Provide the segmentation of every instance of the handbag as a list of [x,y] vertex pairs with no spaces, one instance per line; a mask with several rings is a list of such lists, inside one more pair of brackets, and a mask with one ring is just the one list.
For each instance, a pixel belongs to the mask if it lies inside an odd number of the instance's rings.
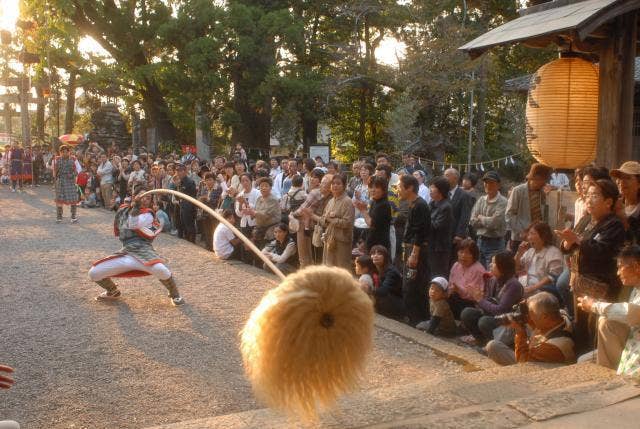
[[323,227],[317,224],[314,227],[312,238],[312,245],[315,247],[319,248],[323,247],[322,235],[323,235]]
[[586,295],[592,298],[600,300],[607,297],[609,290],[609,285],[606,283],[578,273],[576,272],[571,272],[570,283],[571,290],[573,291],[574,296],[582,296]]
[[297,233],[299,229],[299,220],[294,217],[291,213],[288,216],[289,221],[288,224],[289,232],[292,233]]

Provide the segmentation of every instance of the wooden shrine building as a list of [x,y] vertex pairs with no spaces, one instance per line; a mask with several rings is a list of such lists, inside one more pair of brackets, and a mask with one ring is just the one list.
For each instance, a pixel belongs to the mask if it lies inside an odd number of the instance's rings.
[[530,47],[542,48],[554,44],[562,51],[573,51],[599,63],[598,138],[596,163],[610,168],[619,166],[623,162],[633,158],[633,140],[635,72],[635,59],[637,55],[638,23],[638,13],[640,9],[640,0],[552,0],[520,10],[520,17],[488,32],[459,48],[474,59],[495,46],[520,43]]

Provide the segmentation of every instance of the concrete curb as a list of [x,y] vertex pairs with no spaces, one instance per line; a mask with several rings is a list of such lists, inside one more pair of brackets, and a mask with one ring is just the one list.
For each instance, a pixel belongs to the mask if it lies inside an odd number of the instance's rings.
[[490,359],[473,350],[462,347],[448,341],[418,330],[395,320],[378,315],[376,315],[375,324],[379,328],[384,329],[404,338],[413,341],[430,349],[437,355],[444,358],[457,363],[463,366],[464,370],[469,372],[486,370],[485,369],[498,367],[498,365]]

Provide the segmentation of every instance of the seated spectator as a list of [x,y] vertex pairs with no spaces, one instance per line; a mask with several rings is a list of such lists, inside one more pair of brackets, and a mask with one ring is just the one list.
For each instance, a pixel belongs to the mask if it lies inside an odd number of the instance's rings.
[[[597,300],[589,296],[577,297],[578,305],[583,311],[599,315],[597,347],[596,355],[598,364],[614,369],[621,375],[636,377],[640,376],[640,246],[636,245],[624,247],[618,257],[618,275],[623,286],[633,288],[628,302],[614,303]],[[580,361],[584,360],[582,355]]]
[[169,233],[171,230],[171,222],[167,213],[160,206],[157,201],[154,201],[152,208],[153,208],[156,217],[161,226],[162,233],[163,232]]
[[442,277],[435,277],[430,284],[429,293],[430,319],[419,323],[416,326],[417,329],[423,330],[433,335],[453,336],[456,332],[456,326],[454,317],[450,307],[447,301],[447,295],[448,283],[446,279]]
[[[289,235],[288,226],[284,223],[279,223],[274,229],[274,239],[262,249],[262,254],[272,261],[281,272],[286,275],[296,271],[299,265],[296,243],[294,239]],[[266,270],[270,270],[266,263],[263,267]]]
[[376,312],[382,315],[399,320],[403,320],[406,314],[402,293],[402,275],[394,265],[392,265],[389,252],[384,246],[376,245],[370,249],[370,255],[377,271],[379,281],[369,293],[375,300],[375,306]]
[[245,210],[245,213],[255,218],[256,225],[253,231],[253,237],[254,243],[259,247],[263,246],[265,241],[273,240],[274,236],[274,229],[277,224],[281,222],[281,212],[279,202],[272,194],[272,183],[270,178],[262,178],[257,181],[259,187],[260,195],[256,201],[255,208]]
[[552,293],[560,300],[560,296],[555,286],[555,282],[563,270],[563,256],[559,249],[553,245],[553,234],[551,229],[548,224],[541,222],[534,222],[529,228],[526,234],[526,240],[519,245],[515,258],[517,272],[523,272],[519,279],[524,288],[525,296],[530,296],[542,290]]
[[[215,230],[213,236],[213,248],[217,257],[224,260],[239,259],[241,252],[241,242],[239,238],[237,238],[231,229],[221,222],[220,221]],[[223,218],[233,224],[235,223],[235,216],[233,211],[229,209],[225,209],[222,214]]]
[[93,208],[97,207],[98,203],[97,202],[97,195],[95,191],[95,189],[91,189],[88,185],[84,191],[84,199],[80,202],[80,206],[84,208]]
[[[486,349],[489,357],[500,365],[509,365],[525,362],[542,362],[571,363],[575,362],[574,343],[572,339],[572,327],[568,317],[561,312],[558,299],[553,295],[547,292],[541,292],[528,298],[526,302],[527,314],[521,319],[508,314],[506,322],[515,330],[515,350],[498,340],[492,340],[487,344]],[[526,323],[533,329],[531,337],[527,334]]]
[[462,310],[468,307],[474,307],[476,303],[472,296],[478,291],[484,291],[485,281],[483,276],[486,272],[485,268],[479,261],[479,251],[478,247],[474,241],[470,239],[465,239],[458,245],[457,252],[457,261],[451,269],[449,277],[449,304],[456,319],[459,319]]
[[355,273],[358,277],[358,281],[362,290],[366,293],[368,293],[374,289],[379,279],[376,267],[372,259],[369,255],[364,254],[357,257],[354,265]]
[[[496,338],[509,345],[512,341],[512,330],[504,330],[494,333],[495,329],[500,327],[494,317],[511,311],[513,306],[523,298],[523,288],[515,276],[515,262],[512,254],[506,250],[494,255],[490,266],[492,276],[488,281],[484,293],[480,290],[473,290],[472,297],[476,302],[477,308],[465,308],[461,314],[461,320],[466,328],[471,334],[477,344],[483,345],[488,341],[494,338],[497,333],[502,338]],[[470,342],[468,336],[465,340]]]

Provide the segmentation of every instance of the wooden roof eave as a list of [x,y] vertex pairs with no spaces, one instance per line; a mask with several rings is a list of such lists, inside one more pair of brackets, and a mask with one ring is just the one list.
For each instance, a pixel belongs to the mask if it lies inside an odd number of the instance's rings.
[[627,0],[615,4],[602,10],[601,13],[596,13],[576,27],[553,30],[533,36],[510,39],[494,44],[465,50],[472,60],[477,58],[493,47],[521,43],[527,46],[538,48],[546,47],[553,43],[560,44],[564,38],[570,37],[574,42],[585,42],[588,38],[599,39],[607,39],[611,27],[606,24],[617,17],[629,12],[640,9],[640,0]]

